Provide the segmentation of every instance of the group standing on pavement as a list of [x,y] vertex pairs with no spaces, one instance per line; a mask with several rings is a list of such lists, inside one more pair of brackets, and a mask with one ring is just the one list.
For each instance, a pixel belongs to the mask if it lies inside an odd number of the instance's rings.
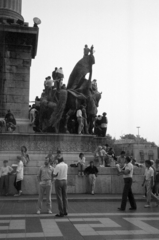
[[[107,145],[98,147],[95,152],[95,157],[103,164],[99,166],[102,167],[105,162],[105,157],[107,160],[107,156],[110,156],[114,159],[116,167],[118,171],[118,175],[123,175],[124,182],[124,186],[122,196],[121,206],[117,210],[125,211],[127,202],[127,198],[130,203],[130,210],[136,210],[137,208],[136,202],[132,191],[133,175],[134,166],[141,167],[145,167],[144,179],[142,184],[145,188],[146,203],[144,207],[148,209],[151,205],[151,197],[155,200],[157,207],[159,203],[158,192],[159,194],[159,172],[155,169],[153,160],[146,160],[144,164],[137,163],[132,157],[127,157],[125,151],[122,151],[119,157],[115,157],[114,150]],[[57,150],[57,154],[54,158],[52,150],[48,152],[50,153],[45,157],[44,165],[40,167],[39,172],[37,177],[39,182],[39,195],[37,207],[37,214],[41,213],[42,206],[44,194],[46,191],[46,196],[47,210],[49,214],[52,214],[52,205],[51,198],[52,186],[53,180],[55,183],[55,189],[57,201],[58,208],[58,212],[55,217],[63,217],[68,215],[67,184],[68,166],[64,161],[63,155],[59,148]],[[0,170],[0,184],[1,194],[5,194],[7,197],[9,190],[9,176],[12,172],[15,176],[14,186],[17,192],[14,196],[20,196],[22,193],[22,183],[24,176],[24,168],[30,160],[26,147],[22,145],[21,150],[21,156],[17,156],[17,164],[13,164],[12,167],[8,166],[8,160],[3,160],[3,165]],[[95,193],[95,189],[96,181],[98,173],[98,169],[94,161],[90,161],[90,165],[87,165],[86,160],[84,153],[80,153],[77,164],[72,164],[78,166],[78,176],[88,176],[88,180],[90,187],[90,192],[93,196]]]
[[51,196],[53,179],[55,179],[55,189],[57,200],[58,207],[59,213],[55,215],[57,216],[55,217],[63,217],[67,215],[68,213],[67,189],[67,180],[68,166],[64,161],[63,157],[62,156],[58,158],[58,163],[55,167],[55,168],[50,165],[50,160],[48,156],[45,159],[44,165],[40,167],[40,169],[38,174],[39,188],[39,194],[38,205],[37,214],[40,214],[41,212],[44,194],[46,191],[46,202],[47,206],[48,214],[52,214],[52,209]]

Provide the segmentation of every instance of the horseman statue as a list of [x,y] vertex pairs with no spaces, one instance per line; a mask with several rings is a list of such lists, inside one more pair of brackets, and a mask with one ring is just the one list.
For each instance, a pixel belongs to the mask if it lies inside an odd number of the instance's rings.
[[[81,130],[83,134],[92,134],[92,129],[93,131],[95,117],[97,113],[98,104],[102,94],[98,92],[97,81],[94,79],[92,82],[92,68],[95,63],[94,52],[94,48],[92,45],[90,49],[85,45],[83,58],[76,64],[70,75],[68,82],[67,87],[63,84],[63,78],[64,76],[62,68],[57,68],[54,72],[54,79],[52,80],[48,77],[44,84],[45,88],[41,96],[39,115],[39,125],[40,131],[44,132],[63,133],[78,133],[79,125],[78,127],[79,121],[81,125]],[[89,74],[89,78],[85,79],[87,74]],[[79,116],[76,115],[78,110]],[[77,120],[81,117],[81,121]]]

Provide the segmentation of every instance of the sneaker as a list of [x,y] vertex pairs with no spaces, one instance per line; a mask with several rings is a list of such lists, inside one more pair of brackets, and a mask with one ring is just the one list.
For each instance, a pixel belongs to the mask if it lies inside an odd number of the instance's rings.
[[52,214],[52,211],[50,210],[49,209],[48,214]]
[[91,194],[94,195],[94,191],[92,191]]
[[40,214],[41,213],[39,209],[37,212],[37,214]]
[[19,196],[22,195],[22,190],[19,191]]
[[16,197],[20,196],[19,192],[18,194],[15,194],[14,197]]
[[78,176],[81,176],[81,173],[79,171]]
[[148,208],[150,208],[150,206],[151,205],[147,204],[143,207]]
[[81,174],[82,178],[84,175],[83,171]]

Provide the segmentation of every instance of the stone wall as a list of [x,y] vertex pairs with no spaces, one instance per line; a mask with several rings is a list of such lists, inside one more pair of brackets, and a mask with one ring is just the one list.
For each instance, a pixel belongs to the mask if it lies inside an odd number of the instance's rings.
[[[38,188],[37,175],[39,168],[43,163],[45,157],[49,150],[53,150],[55,154],[58,147],[61,149],[66,163],[69,165],[78,159],[78,155],[80,152],[84,152],[87,160],[85,164],[88,164],[90,160],[94,160],[93,153],[98,145],[106,144],[106,138],[98,138],[94,136],[90,135],[58,134],[0,134],[0,165],[1,167],[4,159],[9,159],[9,166],[16,162],[16,156],[20,154],[20,149],[22,145],[26,145],[31,160],[26,168],[24,172],[23,191],[24,194],[38,194]],[[96,192],[106,194],[117,194],[122,192],[123,185],[123,181],[122,176],[118,176],[117,169],[115,168],[109,168],[99,167],[99,173],[96,184]],[[85,193],[89,192],[89,186],[87,177],[78,177],[78,172],[77,168],[73,168],[69,167],[68,178],[68,193]],[[134,178],[133,189],[134,193],[139,194],[143,194],[143,189],[141,186],[143,179],[143,169],[136,168],[134,172]],[[15,191],[13,184],[15,176],[10,175],[10,193],[14,195]],[[53,188],[53,194],[55,191],[53,186]]]
[[5,51],[5,55],[3,61],[4,61],[3,70],[3,76],[1,80],[3,83],[3,104],[0,105],[0,113],[2,117],[6,114],[6,110],[9,109],[14,113],[16,119],[18,118],[27,119],[28,117],[28,110],[29,94],[30,80],[29,82],[30,77],[31,55],[32,47],[30,46],[24,46],[10,45],[6,47]]
[[[124,183],[122,177],[123,176],[118,176],[117,169],[113,167],[108,168],[100,167],[99,172],[96,183],[96,187],[95,192],[101,194],[121,194],[123,189],[123,185]],[[82,193],[80,194],[89,193],[90,191],[89,186],[88,177],[84,176],[85,177],[79,177],[77,168],[73,168],[69,167],[68,176],[68,193],[75,193],[73,194]],[[25,171],[24,180],[22,186],[23,193],[26,194],[38,194],[38,186],[37,175],[39,168],[32,168],[26,167],[24,173]],[[140,185],[142,185],[143,177],[143,170],[141,169],[136,168],[134,171],[133,184],[133,192],[136,194],[143,194],[144,192],[144,188]],[[10,186],[9,193],[14,195],[15,191],[13,185],[15,177],[11,175],[10,178]],[[55,193],[54,184],[53,182],[53,191],[51,192]]]

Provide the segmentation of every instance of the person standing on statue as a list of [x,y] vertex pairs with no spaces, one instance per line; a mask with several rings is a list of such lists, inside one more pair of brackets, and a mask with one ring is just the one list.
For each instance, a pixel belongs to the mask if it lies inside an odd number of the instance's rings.
[[52,187],[53,175],[54,169],[51,165],[50,167],[49,159],[47,156],[45,159],[44,165],[40,167],[40,169],[37,177],[39,182],[39,192],[38,207],[37,214],[40,214],[41,212],[43,200],[44,194],[46,191],[46,201],[48,214],[52,214],[52,208],[51,197]]
[[88,45],[85,45],[84,48],[84,57],[89,55],[90,51],[90,48],[89,50]]
[[55,80],[56,80],[57,76],[57,69],[59,68],[55,67],[55,69],[52,73],[52,79]]
[[82,109],[81,111],[82,108],[81,107],[77,110],[76,114],[78,125],[78,134],[82,134],[83,128],[84,127],[83,122]]
[[87,117],[86,108],[85,106],[82,106],[82,110],[81,108],[82,112],[83,122],[84,133],[89,134],[88,129]]
[[104,111],[101,121],[101,127],[102,133],[102,137],[105,137],[106,136],[107,128],[108,120],[106,116],[107,115]]

